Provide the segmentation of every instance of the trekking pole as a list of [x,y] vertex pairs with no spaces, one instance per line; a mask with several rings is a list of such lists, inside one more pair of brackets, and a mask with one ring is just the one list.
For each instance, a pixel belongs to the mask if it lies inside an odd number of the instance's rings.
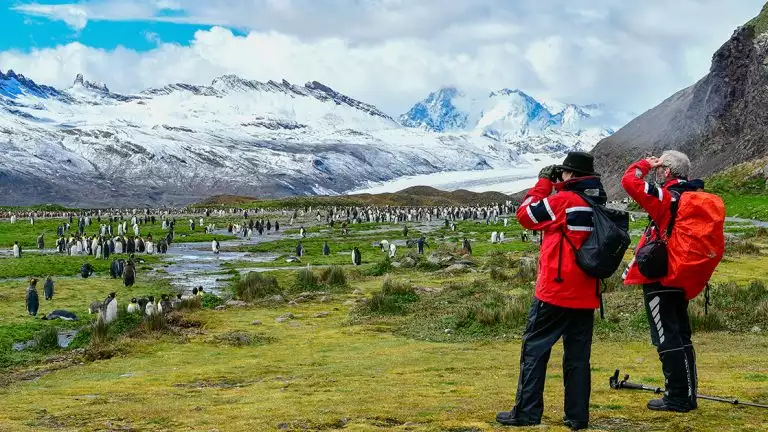
[[[642,384],[634,383],[629,382],[629,374],[625,374],[623,380],[619,381],[619,369],[616,369],[613,375],[609,379],[609,383],[610,387],[616,390],[627,389],[649,391],[658,394],[662,393],[665,391],[659,387],[653,387]],[[722,398],[718,397],[697,394],[696,397],[699,399],[725,403],[733,405],[740,405],[768,409],[768,405],[759,404],[748,402],[744,402],[737,399]]]

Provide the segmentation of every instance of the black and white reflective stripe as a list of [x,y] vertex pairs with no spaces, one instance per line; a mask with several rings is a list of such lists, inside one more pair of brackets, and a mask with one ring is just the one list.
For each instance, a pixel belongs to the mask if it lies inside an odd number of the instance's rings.
[[555,215],[552,210],[549,203],[547,197],[541,201],[532,203],[527,208],[527,213],[530,219],[536,224],[549,221],[555,221]]
[[573,231],[592,232],[594,227],[593,216],[593,208],[586,206],[579,206],[575,207],[566,208],[566,228]]
[[660,313],[659,309],[660,297],[656,296],[651,299],[649,303],[649,307],[651,308],[651,314],[655,324],[659,337],[659,344],[664,343],[665,339],[663,325],[662,327]]
[[655,185],[647,183],[649,182],[644,182],[644,190],[647,195],[656,197],[660,200],[663,200],[663,188],[658,187]]
[[522,204],[522,206],[526,206],[531,203],[531,202],[533,199],[533,197],[529,197],[525,199],[525,200]]

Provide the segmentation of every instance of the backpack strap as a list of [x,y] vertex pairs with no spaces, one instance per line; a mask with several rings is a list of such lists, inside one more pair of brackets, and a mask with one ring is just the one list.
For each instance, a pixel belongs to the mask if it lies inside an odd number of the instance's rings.
[[671,195],[677,198],[671,202],[670,211],[670,220],[667,227],[666,232],[666,237],[668,240],[671,235],[675,222],[679,208],[680,200],[682,196],[682,192],[669,191]]

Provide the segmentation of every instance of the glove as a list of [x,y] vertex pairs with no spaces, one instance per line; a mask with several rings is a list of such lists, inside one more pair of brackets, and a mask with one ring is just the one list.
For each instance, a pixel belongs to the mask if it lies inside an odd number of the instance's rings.
[[556,171],[556,165],[551,165],[545,167],[540,170],[538,177],[541,179],[547,179],[552,180],[555,175]]

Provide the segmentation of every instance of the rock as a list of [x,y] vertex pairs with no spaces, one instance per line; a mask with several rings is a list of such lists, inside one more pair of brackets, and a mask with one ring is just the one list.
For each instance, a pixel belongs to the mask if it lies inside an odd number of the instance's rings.
[[412,257],[408,256],[405,256],[400,262],[401,267],[406,268],[411,268],[416,266],[417,265],[417,261]]
[[332,301],[332,298],[333,297],[325,295],[327,296],[322,296],[319,300],[319,302],[323,303],[327,303]]
[[251,325],[261,325],[262,323],[263,322],[259,320],[255,320],[251,322]]
[[276,322],[281,323],[289,321],[295,318],[295,316],[291,313],[290,312],[279,316],[276,318]]
[[352,294],[355,295],[363,295],[363,292],[359,289],[355,289]]
[[348,300],[344,302],[343,305],[347,306],[351,306],[356,304],[356,301],[354,300]]
[[293,299],[294,304],[295,303],[300,303],[305,302],[308,300],[304,297],[300,297],[302,296]]
[[274,302],[282,303],[286,300],[285,299],[282,295],[278,294],[271,297],[270,296],[270,300]]
[[432,264],[440,264],[441,260],[441,258],[435,254],[433,253],[427,257],[427,261]]
[[366,297],[364,297],[357,299],[357,302],[363,304],[367,304],[369,301],[370,300]]
[[439,263],[441,265],[447,265],[453,262],[454,261],[454,257],[450,256],[445,256],[440,258]]
[[327,312],[319,312],[312,315],[313,318],[323,318],[328,316],[330,314]]
[[751,332],[754,333],[759,333],[761,332],[761,328],[757,326],[755,326],[751,328]]
[[248,306],[247,302],[239,300],[228,300],[225,304],[226,306],[231,307],[246,307]]
[[468,270],[469,266],[464,264],[454,264],[450,266],[443,270],[446,273],[454,273],[463,272],[467,270]]
[[447,334],[452,334],[452,329],[451,329],[448,328],[443,331]]
[[460,264],[465,265],[470,267],[475,265],[475,263],[471,260],[462,258],[454,263],[456,264]]
[[226,310],[227,306],[225,305],[219,305],[214,308],[215,311],[221,311]]
[[404,266],[399,262],[393,262],[391,263],[392,267],[396,268],[400,268]]
[[298,304],[296,301],[292,300],[293,301],[289,301],[288,304],[289,305],[294,306]]

